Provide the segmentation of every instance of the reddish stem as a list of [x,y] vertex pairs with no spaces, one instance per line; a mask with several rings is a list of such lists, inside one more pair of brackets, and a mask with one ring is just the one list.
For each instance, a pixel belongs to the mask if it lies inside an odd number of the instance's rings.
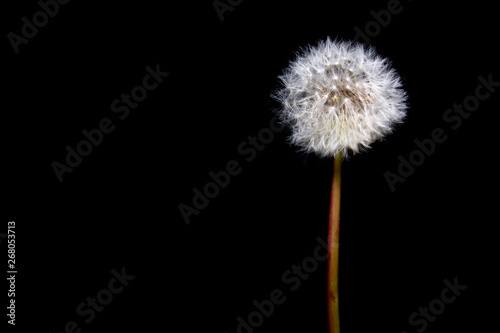
[[335,157],[331,192],[329,222],[328,243],[328,271],[327,286],[328,302],[327,302],[329,330],[330,333],[340,333],[339,317],[338,294],[338,277],[339,255],[339,239],[340,205],[341,173],[342,155],[340,154]]

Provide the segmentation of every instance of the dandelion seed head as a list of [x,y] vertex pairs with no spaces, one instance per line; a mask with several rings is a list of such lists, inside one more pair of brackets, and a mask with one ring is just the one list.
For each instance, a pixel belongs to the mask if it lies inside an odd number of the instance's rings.
[[368,148],[375,141],[392,132],[395,124],[401,123],[406,114],[406,95],[399,77],[395,70],[391,68],[388,60],[381,57],[371,48],[366,48],[360,44],[342,41],[333,41],[328,38],[325,42],[320,42],[317,46],[309,47],[293,61],[280,77],[283,87],[273,95],[283,105],[278,113],[282,122],[290,126],[292,133],[290,141],[308,152],[314,152],[322,156],[335,156],[342,152],[344,157]]

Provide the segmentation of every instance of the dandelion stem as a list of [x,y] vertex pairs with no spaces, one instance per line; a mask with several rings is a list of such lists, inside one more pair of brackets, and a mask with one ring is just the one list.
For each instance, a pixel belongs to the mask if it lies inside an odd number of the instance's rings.
[[339,239],[340,205],[341,179],[341,173],[342,155],[340,152],[334,159],[334,166],[331,192],[328,237],[328,265],[327,292],[329,333],[340,333],[339,317],[338,294]]

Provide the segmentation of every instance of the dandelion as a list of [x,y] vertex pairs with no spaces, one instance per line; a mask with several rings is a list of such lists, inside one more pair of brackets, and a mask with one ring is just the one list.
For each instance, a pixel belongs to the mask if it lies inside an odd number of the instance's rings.
[[341,168],[342,159],[368,149],[373,142],[382,138],[393,131],[395,125],[402,122],[406,114],[406,95],[399,77],[395,70],[391,68],[388,60],[381,57],[374,50],[352,42],[328,40],[306,48],[290,65],[279,78],[284,86],[273,95],[282,105],[278,112],[281,121],[292,129],[290,142],[298,146],[305,152],[313,152],[322,157],[334,157],[334,168],[330,206],[328,241],[329,260],[328,265],[328,317],[330,332],[339,333],[338,294],[338,262]]

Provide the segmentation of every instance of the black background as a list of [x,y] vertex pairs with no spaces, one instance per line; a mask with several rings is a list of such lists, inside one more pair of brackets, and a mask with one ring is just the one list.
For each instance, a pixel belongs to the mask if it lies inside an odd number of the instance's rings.
[[[2,112],[4,194],[1,232],[5,232],[8,220],[16,221],[17,269],[17,331],[62,332],[67,321],[76,321],[84,332],[128,331],[236,332],[238,315],[246,318],[255,309],[251,302],[266,300],[273,289],[283,289],[287,298],[255,332],[326,332],[326,263],[320,263],[319,268],[292,293],[281,274],[313,254],[317,236],[326,240],[332,161],[301,153],[286,143],[288,132],[281,132],[249,163],[238,151],[238,145],[268,126],[277,105],[269,95],[278,87],[277,77],[300,48],[328,37],[350,39],[373,18],[369,11],[386,9],[388,1],[274,1],[245,1],[225,14],[222,23],[211,1],[162,3],[151,1],[112,2],[71,1],[16,54],[6,36],[3,45],[5,82]],[[406,122],[383,141],[343,164],[341,223],[340,282],[341,325],[344,333],[365,331],[416,332],[407,317],[440,296],[444,278],[469,286],[427,329],[429,333],[491,329],[496,312],[490,303],[495,300],[497,198],[496,125],[493,118],[499,107],[497,90],[455,131],[441,119],[446,110],[474,93],[480,75],[499,81],[496,14],[490,2],[442,4],[402,1],[403,10],[370,41],[382,56],[390,58],[403,80],[410,102]],[[60,183],[50,165],[54,161],[64,162],[66,144],[74,147],[83,138],[81,130],[95,128],[102,118],[111,118],[117,128]],[[443,128],[449,138],[392,193],[384,177],[384,171],[397,172],[399,154],[407,157],[416,147],[413,140],[429,138],[433,128]],[[187,226],[178,209],[180,203],[191,204],[194,188],[202,189],[209,180],[209,172],[223,170],[230,160],[240,161],[242,170]],[[76,306],[108,285],[112,269],[122,269],[137,277],[88,325],[75,312]],[[170,74],[123,122],[110,109],[111,102],[143,81],[146,66],[157,66]],[[34,0],[3,4],[4,37],[11,32],[20,33],[23,15],[30,18],[40,8]]]

